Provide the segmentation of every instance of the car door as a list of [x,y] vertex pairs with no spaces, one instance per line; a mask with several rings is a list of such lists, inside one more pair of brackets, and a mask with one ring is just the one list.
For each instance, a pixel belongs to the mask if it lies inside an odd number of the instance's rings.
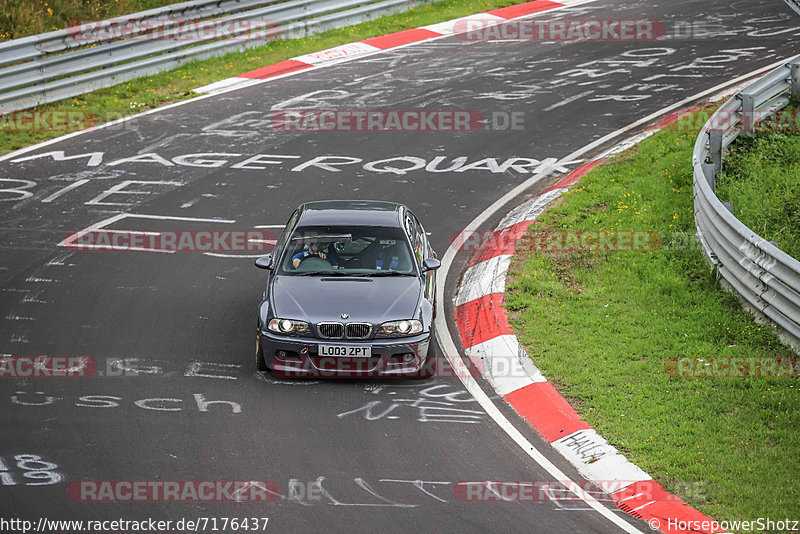
[[[412,212],[408,211],[408,216],[413,229],[412,236],[412,242],[414,250],[414,256],[421,270],[422,269],[424,260],[428,258],[435,258],[436,254],[430,246],[426,231],[417,218]],[[435,271],[428,271],[423,274],[425,277],[425,298],[433,305],[435,294],[435,288],[436,276]]]

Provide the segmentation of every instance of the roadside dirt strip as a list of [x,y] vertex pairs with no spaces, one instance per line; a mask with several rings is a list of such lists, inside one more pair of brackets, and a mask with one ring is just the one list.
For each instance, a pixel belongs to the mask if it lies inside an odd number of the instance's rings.
[[504,302],[506,275],[518,241],[538,216],[586,173],[615,154],[632,146],[655,133],[663,126],[696,109],[692,108],[670,116],[651,128],[622,142],[576,169],[547,190],[518,207],[505,217],[476,253],[465,273],[456,299],[454,315],[464,352],[501,397],[588,480],[594,482],[610,496],[618,508],[648,523],[653,529],[673,533],[696,532],[679,527],[688,524],[712,524],[712,520],[667,491],[640,468],[631,462],[582,419],[535,365],[515,336],[507,317]]

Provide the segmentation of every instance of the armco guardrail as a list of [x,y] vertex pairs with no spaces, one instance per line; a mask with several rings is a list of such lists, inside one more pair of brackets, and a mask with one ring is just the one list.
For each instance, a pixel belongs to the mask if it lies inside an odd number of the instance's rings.
[[406,10],[415,5],[434,0],[291,0],[287,1],[241,0],[194,0],[113,19],[0,43],[0,113],[30,108],[37,105],[70,97],[139,77],[174,68],[186,62],[216,56],[265,44],[270,39],[303,37],[319,32],[354,24],[377,17]]
[[720,202],[715,193],[715,178],[722,166],[723,151],[740,133],[787,104],[791,95],[800,99],[800,58],[795,58],[744,89],[722,105],[703,127],[695,143],[693,157],[695,222],[703,249],[721,277],[748,303],[767,319],[781,328],[793,344],[800,347],[800,261],[791,257],[747,227],[732,214],[733,204]]
[[793,10],[799,14],[800,14],[800,0],[785,0],[785,1]]

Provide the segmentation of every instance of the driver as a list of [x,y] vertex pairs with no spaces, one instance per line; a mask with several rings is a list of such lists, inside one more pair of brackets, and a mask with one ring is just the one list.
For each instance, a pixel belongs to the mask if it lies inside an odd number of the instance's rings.
[[294,268],[297,268],[303,260],[309,257],[318,257],[327,261],[335,268],[338,268],[338,262],[334,256],[326,254],[323,250],[325,244],[321,242],[311,242],[307,250],[295,254],[292,258],[292,264]]

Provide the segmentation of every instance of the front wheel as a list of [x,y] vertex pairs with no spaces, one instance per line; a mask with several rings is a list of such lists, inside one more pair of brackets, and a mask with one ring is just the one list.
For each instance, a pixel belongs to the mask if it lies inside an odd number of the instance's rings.
[[267,367],[260,342],[260,325],[257,329],[256,346],[255,354],[257,371],[262,372],[268,371],[268,367]]
[[431,330],[431,339],[424,363],[414,376],[416,378],[424,379],[425,378],[431,378],[437,376],[437,366],[441,363],[439,359],[441,357],[436,354],[438,352],[434,346],[435,342],[435,335],[432,325]]
[[435,358],[428,358],[425,363],[417,372],[412,378],[422,379],[431,378],[436,376],[435,362]]

